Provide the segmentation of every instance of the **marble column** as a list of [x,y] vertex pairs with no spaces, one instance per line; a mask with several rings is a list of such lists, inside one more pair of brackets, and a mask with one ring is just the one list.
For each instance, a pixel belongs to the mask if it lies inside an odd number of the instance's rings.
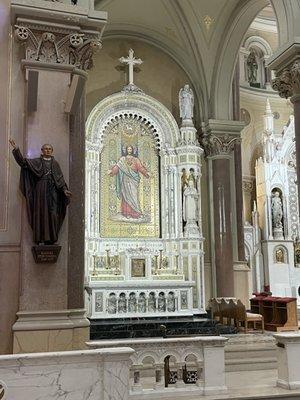
[[155,384],[154,389],[159,390],[164,388],[165,387],[164,378],[163,380],[164,374],[164,365],[162,364],[155,364]]
[[202,378],[203,372],[203,361],[201,360],[202,361],[197,361],[197,380],[196,385],[200,387],[202,386],[203,380],[203,376]]
[[[32,256],[32,232],[29,226],[24,201],[23,203],[21,233],[20,291],[18,319],[13,327],[14,335],[14,352],[29,352],[67,350],[83,348],[85,341],[89,335],[89,323],[85,315],[83,298],[84,258],[84,108],[84,89],[87,72],[92,66],[92,58],[95,51],[101,47],[100,37],[106,20],[106,13],[97,12],[89,8],[88,4],[75,7],[69,4],[55,3],[36,0],[33,6],[31,1],[13,0],[11,7],[13,25],[15,29],[16,46],[19,41],[25,50],[21,64],[26,84],[25,96],[25,125],[22,139],[19,144],[24,156],[31,158],[38,157],[42,143],[52,143],[54,150],[54,156],[59,163],[66,181],[73,195],[59,238],[58,244],[62,247],[58,260],[55,264],[36,264]],[[31,85],[31,76],[35,76],[35,85]]]
[[236,121],[229,121],[209,120],[209,124],[203,125],[203,137],[202,142],[207,156],[209,173],[209,194],[211,207],[210,211],[211,225],[212,260],[214,275],[214,285],[213,290],[214,296],[223,297],[232,297],[235,295],[234,274],[234,262],[238,261],[238,239],[236,205],[236,178],[234,160],[234,149],[236,144],[240,142],[240,132],[243,127],[243,123]]
[[[298,186],[300,181],[300,57],[299,44],[295,43],[287,47],[279,54],[275,54],[270,60],[268,64],[269,69],[275,70],[276,77],[272,82],[272,88],[277,91],[280,96],[284,98],[290,98],[290,99],[294,106],[295,137],[296,151],[296,169]],[[298,202],[300,205],[300,191],[298,187]]]
[[[237,232],[238,240],[237,247],[238,257],[238,261],[245,261],[244,234],[244,225],[243,202],[242,179],[242,165],[241,142],[236,142],[234,148],[235,171],[236,205],[236,210]],[[237,62],[235,70],[234,75],[232,86],[232,102],[233,118],[236,122],[240,120],[240,66],[238,62]]]
[[250,176],[244,175],[242,179],[243,203],[244,211],[243,213],[246,221],[251,222],[252,218],[253,205],[254,197],[254,186],[255,178],[254,176]]
[[133,384],[131,388],[133,392],[137,392],[141,393],[143,390],[143,388],[141,382],[140,375],[140,371],[143,367],[143,365],[135,365],[132,367],[133,371]]
[[183,368],[184,364],[182,363],[178,363],[176,364],[177,370],[177,378],[176,385],[175,383],[176,388],[181,388],[185,387],[185,384],[183,380]]
[[237,236],[238,238],[237,242],[238,261],[245,261],[245,256],[244,233],[244,217],[243,194],[243,190],[242,167],[241,143],[236,143],[234,147],[235,171],[236,205]]

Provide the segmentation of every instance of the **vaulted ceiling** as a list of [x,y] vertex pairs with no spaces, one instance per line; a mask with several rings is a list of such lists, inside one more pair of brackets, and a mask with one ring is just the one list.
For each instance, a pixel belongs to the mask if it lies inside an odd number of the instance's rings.
[[[243,38],[249,26],[258,13],[269,4],[269,0],[95,0],[95,9],[108,12],[108,23],[103,38],[120,37],[124,37],[142,40],[157,46],[173,57],[176,61],[186,72],[192,81],[202,109],[203,118],[214,118],[225,119],[230,118],[231,112],[230,96],[232,79],[237,55]],[[276,3],[277,13],[282,13],[281,5],[275,0],[271,0]],[[298,2],[298,0],[280,0],[281,2],[290,1]]]

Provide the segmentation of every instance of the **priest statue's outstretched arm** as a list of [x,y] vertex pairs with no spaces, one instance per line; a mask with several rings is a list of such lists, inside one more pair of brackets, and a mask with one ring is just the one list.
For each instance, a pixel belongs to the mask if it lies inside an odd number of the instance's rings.
[[20,189],[26,200],[27,212],[30,225],[33,231],[33,239],[36,244],[54,244],[58,239],[59,232],[66,214],[66,209],[72,194],[69,190],[65,181],[59,164],[53,156],[53,146],[50,144],[44,144],[41,149],[41,153],[40,157],[32,159],[24,158],[20,150],[13,139],[8,140],[13,148],[13,154],[16,161],[21,166],[20,185]]

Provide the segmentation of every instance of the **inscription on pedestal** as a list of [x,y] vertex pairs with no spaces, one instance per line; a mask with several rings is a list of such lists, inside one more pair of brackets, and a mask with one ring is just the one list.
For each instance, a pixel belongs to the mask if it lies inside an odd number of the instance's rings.
[[60,252],[61,250],[61,246],[55,245],[39,245],[37,246],[33,246],[32,249],[33,254],[35,262],[38,263],[56,263]]

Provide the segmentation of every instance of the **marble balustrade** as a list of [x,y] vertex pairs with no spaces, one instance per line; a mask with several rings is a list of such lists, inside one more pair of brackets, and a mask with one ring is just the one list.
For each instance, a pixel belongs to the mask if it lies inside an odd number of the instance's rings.
[[[132,364],[131,367],[131,394],[130,398],[137,399],[153,395],[153,393],[161,394],[166,397],[173,396],[175,392],[186,393],[191,393],[201,395],[226,392],[225,374],[224,348],[227,338],[219,336],[198,336],[200,337],[154,338],[128,339],[111,340],[91,341],[87,342],[88,347],[93,348],[119,348],[125,346],[129,346],[136,351],[130,356]],[[169,378],[166,386],[165,378],[169,373]]]
[[127,400],[129,396],[129,377],[130,357],[135,351],[127,346],[118,348],[111,348],[91,350],[41,353],[0,356],[0,395],[4,394],[3,400],[34,400],[43,399],[48,400],[62,398],[66,400]]
[[287,389],[293,390],[300,389],[300,367],[299,363],[300,355],[300,333],[296,331],[292,332],[288,332],[273,334],[277,342],[278,352],[277,359],[278,357],[278,375],[277,386]]

